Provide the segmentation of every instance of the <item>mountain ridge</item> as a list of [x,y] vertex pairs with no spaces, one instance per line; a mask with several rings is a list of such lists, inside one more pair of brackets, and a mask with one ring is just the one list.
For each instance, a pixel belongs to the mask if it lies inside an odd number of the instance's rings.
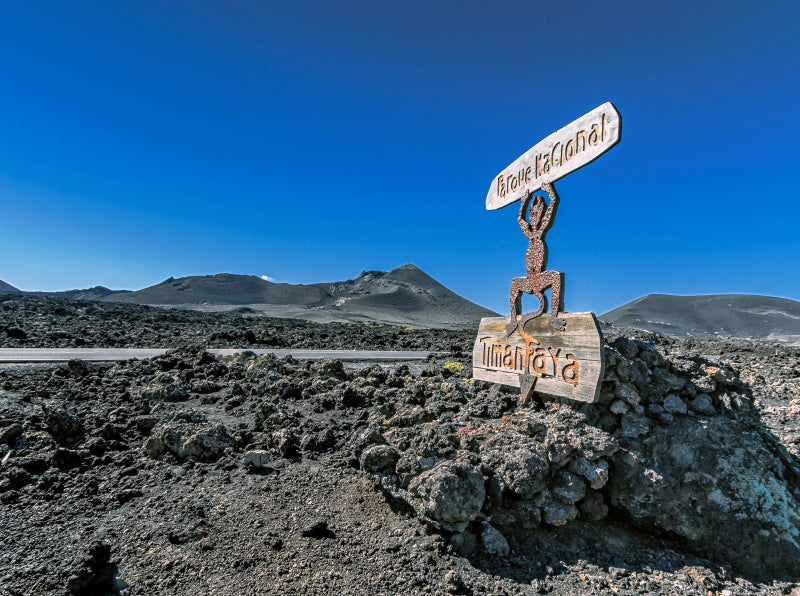
[[689,335],[701,338],[716,337],[732,337],[796,341],[800,340],[800,302],[789,299],[761,295],[739,294],[694,295],[684,296],[665,294],[648,294],[599,316],[602,321],[623,327],[635,327],[669,335]]
[[7,283],[0,279],[0,293],[18,293],[23,291]]
[[102,301],[154,305],[193,310],[239,312],[243,314],[305,319],[323,322],[369,322],[428,327],[462,328],[476,326],[482,316],[497,316],[493,311],[477,305],[453,292],[414,265],[407,264],[390,271],[363,270],[355,279],[309,284],[290,284],[267,281],[257,276],[222,273],[213,275],[189,276],[176,279],[171,277],[157,284],[133,292],[113,292],[98,299]]

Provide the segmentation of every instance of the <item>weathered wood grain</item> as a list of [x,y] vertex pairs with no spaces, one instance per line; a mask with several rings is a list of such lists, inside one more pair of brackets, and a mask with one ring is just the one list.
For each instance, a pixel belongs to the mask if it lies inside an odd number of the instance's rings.
[[521,333],[519,329],[506,337],[507,317],[483,318],[481,322],[473,351],[473,377],[477,379],[519,387],[521,376],[527,372],[536,377],[535,392],[556,397],[562,397],[578,401],[593,402],[597,400],[604,372],[603,341],[598,322],[593,313],[562,313],[565,323],[565,331],[555,331],[551,325],[548,317],[541,317],[528,321]]
[[[594,385],[584,383],[576,387],[566,385],[560,380],[550,377],[538,377],[534,389],[535,393],[583,402],[594,403],[599,395],[599,388],[602,381],[601,364],[596,362],[581,369],[581,375],[597,377],[601,381]],[[473,369],[473,378],[484,381],[516,387],[520,387],[521,374],[501,370],[481,369]]]
[[588,164],[617,144],[621,138],[621,118],[613,103],[607,102],[545,138],[526,152],[495,177],[486,198],[486,210],[499,209],[519,200],[529,191],[534,192],[540,189],[543,182],[554,182]]

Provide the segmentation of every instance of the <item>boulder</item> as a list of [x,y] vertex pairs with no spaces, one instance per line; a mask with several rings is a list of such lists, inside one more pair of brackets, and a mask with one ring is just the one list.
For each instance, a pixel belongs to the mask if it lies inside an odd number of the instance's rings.
[[295,437],[289,429],[284,428],[273,433],[271,440],[273,446],[278,455],[284,458],[291,456],[295,450]]
[[601,494],[594,491],[589,491],[585,498],[578,504],[579,511],[582,518],[588,521],[599,521],[607,516],[609,509],[605,503]]
[[271,457],[269,452],[265,450],[252,450],[244,453],[244,459],[245,465],[248,465],[254,468],[260,468],[266,465],[270,461]]
[[[546,448],[542,443],[532,439],[524,439],[509,443],[505,436],[501,440],[489,441],[484,448],[484,458],[502,480],[505,490],[520,499],[530,499],[546,488],[547,484],[549,467]],[[559,441],[558,445],[565,445]]]
[[84,430],[80,419],[65,406],[57,403],[55,404],[45,404],[42,406],[44,422],[53,438],[58,442],[63,444],[82,436]]
[[662,405],[666,413],[673,414],[687,414],[687,407],[685,402],[679,397],[674,394],[668,394],[664,400]]
[[173,421],[155,429],[153,435],[144,442],[144,451],[151,457],[156,458],[166,453],[170,453],[181,459],[191,456],[206,461],[218,459],[223,453],[224,449],[232,444],[233,440],[224,425],[220,424],[179,422]]
[[362,452],[360,461],[361,469],[371,473],[379,472],[393,469],[396,462],[398,461],[399,455],[395,449],[388,445],[373,445]]
[[558,526],[564,525],[569,521],[574,520],[578,514],[578,510],[573,504],[567,504],[557,501],[547,499],[542,506],[543,521],[549,525]]
[[163,373],[158,376],[156,380],[143,388],[141,394],[143,398],[147,399],[171,402],[185,401],[190,397],[186,381],[182,374],[175,374]]
[[623,436],[629,438],[636,438],[645,435],[649,432],[649,422],[645,415],[632,411],[625,414],[621,417],[621,431]]
[[586,494],[586,484],[580,476],[565,470],[559,470],[556,474],[551,482],[550,493],[556,497],[564,503],[571,504],[581,500]]
[[691,401],[689,405],[693,411],[700,415],[713,416],[717,413],[713,405],[711,398],[707,394],[701,393],[696,396],[694,400]]
[[409,487],[410,495],[419,500],[422,509],[429,518],[440,523],[443,527],[456,531],[460,531],[467,527],[467,523],[477,518],[485,498],[484,480],[480,471],[469,463],[446,460],[441,462],[430,470],[421,474],[412,480]]
[[14,423],[0,430],[0,444],[6,444],[10,446],[13,446],[16,440],[23,432],[23,428],[19,423]]
[[481,545],[486,553],[490,555],[501,556],[506,556],[510,553],[510,548],[508,543],[504,536],[496,529],[487,522],[482,522],[480,535]]
[[607,485],[611,506],[622,510],[638,527],[651,531],[664,531],[685,538],[694,550],[712,558],[731,561],[743,570],[759,575],[766,573],[800,575],[800,504],[796,482],[791,481],[792,475],[759,430],[740,421],[717,415],[711,419],[677,418],[669,427],[656,427],[646,439],[631,443],[613,456],[613,472]]

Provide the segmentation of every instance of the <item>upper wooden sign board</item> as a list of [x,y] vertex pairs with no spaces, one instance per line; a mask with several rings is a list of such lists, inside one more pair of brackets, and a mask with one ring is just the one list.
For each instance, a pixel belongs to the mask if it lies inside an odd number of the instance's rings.
[[613,103],[607,102],[549,136],[530,149],[500,173],[493,181],[486,198],[486,209],[491,210],[499,209],[519,200],[528,192],[534,192],[540,189],[543,182],[553,182],[586,165],[616,145],[621,140],[621,118]]

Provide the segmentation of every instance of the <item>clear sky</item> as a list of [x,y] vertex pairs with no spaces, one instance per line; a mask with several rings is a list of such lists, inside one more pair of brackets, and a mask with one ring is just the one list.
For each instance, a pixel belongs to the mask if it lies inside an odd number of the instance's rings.
[[800,2],[684,1],[658,2],[511,2],[429,1],[379,2],[134,1],[0,2],[0,279],[24,290],[53,290],[100,285],[134,290],[174,277],[228,272],[269,276],[282,282],[309,283],[353,278],[365,269],[390,269],[411,262],[466,298],[506,314],[510,279],[524,274],[525,241],[516,224],[518,203],[497,211],[485,211],[485,196],[493,177],[539,140],[608,100],[623,116],[622,142],[602,157],[557,183],[562,202],[548,241],[551,268],[566,272],[566,310],[604,312],[648,293],[758,293],[800,300],[800,40]]

